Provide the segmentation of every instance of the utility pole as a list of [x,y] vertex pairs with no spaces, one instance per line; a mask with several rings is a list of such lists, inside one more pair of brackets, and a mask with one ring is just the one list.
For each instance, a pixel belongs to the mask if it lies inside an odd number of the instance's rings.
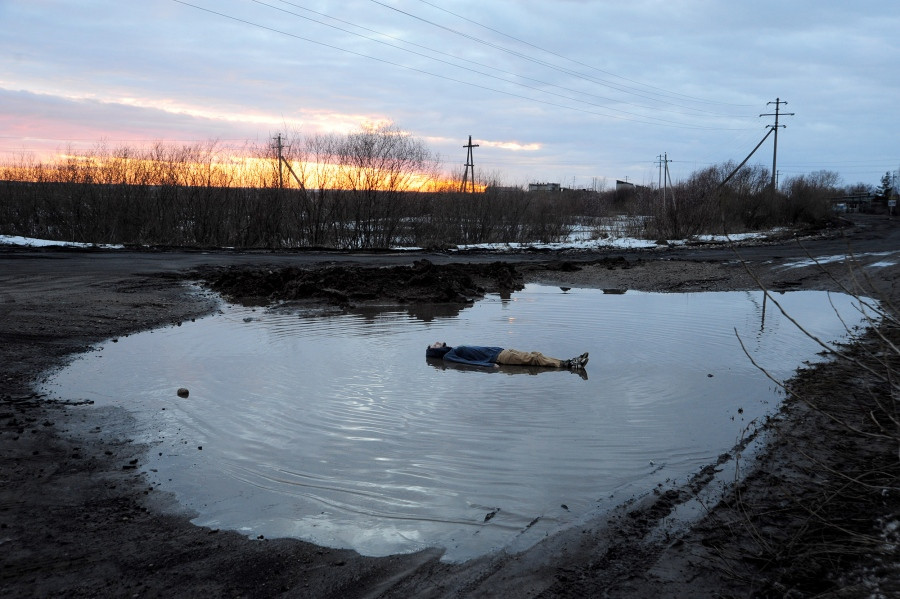
[[667,180],[667,186],[672,186],[672,194],[671,194],[673,206],[673,211],[676,207],[675,202],[675,188],[671,180],[671,176],[668,167],[668,163],[673,162],[667,158],[667,153],[663,156],[665,156],[665,176]]
[[[274,138],[275,142],[273,146],[277,153],[278,169],[279,189],[284,189],[283,172],[285,166],[296,182],[299,189],[305,191],[306,189],[304,181],[296,173],[288,160],[283,156],[283,150],[285,147],[282,140],[282,136],[280,133]],[[288,145],[289,149],[292,146]]]
[[469,176],[471,170],[471,191],[474,195],[475,189],[474,162],[473,157],[473,147],[479,147],[478,143],[473,145],[471,135],[468,136],[468,144],[462,147],[467,148],[467,158],[465,166],[465,172],[460,191],[465,193]]
[[279,132],[275,139],[275,148],[277,152],[278,170],[279,185],[279,189],[283,189],[283,172],[282,165],[284,160],[282,153],[283,147],[282,140],[282,136]]
[[662,191],[662,155],[657,155],[658,175],[658,190]]
[[778,128],[783,128],[787,126],[783,125],[779,125],[779,117],[783,115],[786,116],[793,116],[795,113],[784,113],[780,112],[780,105],[782,104],[786,105],[788,101],[782,101],[777,97],[775,102],[767,102],[767,106],[775,103],[776,108],[774,113],[768,113],[760,114],[760,117],[765,116],[775,116],[775,125],[768,125],[767,127],[774,130],[774,138],[773,161],[771,180],[772,193],[774,194],[777,189],[776,185],[777,159],[777,150]]
[[667,197],[667,189],[668,185],[667,181],[668,177],[668,163],[672,161],[667,158],[667,152],[657,156],[659,168],[658,186],[662,194],[662,204],[664,207]]

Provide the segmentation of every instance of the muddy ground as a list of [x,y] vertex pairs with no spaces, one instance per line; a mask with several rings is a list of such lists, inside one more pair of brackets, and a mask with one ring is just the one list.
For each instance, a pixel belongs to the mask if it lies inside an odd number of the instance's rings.
[[[0,593],[5,597],[65,596],[434,597],[514,596],[545,597],[897,596],[900,592],[896,535],[900,497],[892,380],[900,338],[894,326],[881,327],[831,362],[801,371],[789,384],[790,394],[780,415],[766,424],[766,448],[738,488],[727,488],[722,501],[705,500],[706,514],[696,522],[681,522],[674,511],[713,484],[714,473],[734,463],[736,455],[722,455],[682,488],[648,490],[607,517],[555,536],[520,555],[499,554],[464,564],[443,564],[438,550],[373,559],[288,539],[247,539],[235,533],[195,527],[169,496],[149,486],[140,469],[146,450],[128,439],[129,415],[115,410],[99,410],[75,397],[52,403],[33,392],[44,373],[101,341],[158,326],[172,326],[212,311],[215,298],[186,283],[200,281],[232,298],[248,301],[302,301],[347,306],[360,303],[470,302],[487,292],[510,292],[527,281],[615,290],[692,291],[743,289],[845,289],[897,303],[900,270],[886,254],[900,247],[900,227],[884,217],[854,216],[853,225],[821,235],[743,246],[697,245],[637,251],[529,252],[514,254],[381,253],[377,254],[160,251],[97,251],[0,249]],[[816,266],[786,267],[809,256],[846,258]]]

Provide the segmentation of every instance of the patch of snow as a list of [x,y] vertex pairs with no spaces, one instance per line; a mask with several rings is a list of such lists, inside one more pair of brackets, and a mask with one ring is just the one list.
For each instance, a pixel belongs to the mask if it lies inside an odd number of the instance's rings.
[[764,239],[770,235],[778,232],[782,229],[776,229],[768,232],[753,232],[737,234],[723,235],[699,235],[695,236],[696,240],[707,242],[732,242]]
[[[642,239],[629,236],[624,232],[626,219],[622,218],[600,227],[581,226],[574,228],[564,241],[548,243],[498,243],[464,244],[456,246],[456,250],[481,250],[499,252],[533,249],[544,250],[586,250],[606,248],[617,249],[645,249],[654,248],[660,245],[654,240]],[[0,235],[0,245],[11,245],[27,247],[97,247],[107,249],[122,249],[123,245],[105,244],[96,244],[38,239],[18,236]],[[765,238],[776,231],[748,233],[732,235],[700,235],[690,238],[696,241],[723,243]],[[676,246],[688,244],[689,239],[667,240],[668,245]],[[416,246],[394,246],[393,250],[413,251],[423,249]],[[785,265],[786,268],[806,265],[801,263]]]
[[79,242],[74,242],[51,240],[47,240],[18,236],[4,235],[0,235],[0,245],[10,245],[24,247],[75,247],[84,248],[97,247],[107,249],[121,249],[125,246],[117,244],[95,244]]
[[[461,250],[469,250],[476,249],[496,251],[508,251],[531,248],[536,249],[590,249],[605,248],[628,249],[653,248],[658,246],[657,241],[624,236],[617,236],[613,235],[597,238],[593,231],[589,229],[576,229],[565,241],[556,243],[516,243],[470,244],[457,246]],[[724,243],[766,238],[775,231],[729,235],[699,235],[691,238],[698,241]],[[678,240],[667,240],[668,245],[685,245],[689,241],[685,239]]]
[[526,249],[547,249],[551,250],[574,249],[617,248],[623,249],[646,248],[656,247],[656,242],[647,240],[631,238],[620,238],[608,239],[596,239],[568,240],[563,242],[547,243],[496,243],[474,244],[463,244],[456,247],[460,250],[479,250],[502,251],[512,251]]
[[[881,257],[894,255],[897,252],[889,251],[884,252],[870,253],[854,255],[842,254],[803,259],[783,264],[781,268],[785,270],[833,263],[851,260],[858,262],[860,259],[870,257]],[[881,261],[868,265],[872,267],[885,267],[894,265],[897,262],[889,261]]]
[[783,264],[782,268],[786,270],[811,266],[829,264],[835,262],[846,260],[847,256],[845,253],[840,255],[824,256],[814,258],[807,258]]

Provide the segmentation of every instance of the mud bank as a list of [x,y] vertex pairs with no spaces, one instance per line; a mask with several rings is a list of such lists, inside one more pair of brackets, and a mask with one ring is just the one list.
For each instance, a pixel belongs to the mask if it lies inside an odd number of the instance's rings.
[[321,302],[346,307],[363,303],[470,303],[490,292],[505,294],[524,288],[523,277],[512,265],[500,262],[485,264],[454,264],[436,265],[427,259],[415,260],[412,265],[376,268],[357,266],[333,266],[318,268],[300,268],[296,267],[266,268],[231,267],[199,269],[187,276],[201,280],[211,289],[230,299],[246,302],[259,301],[269,303],[284,301]]
[[709,508],[709,514],[688,528],[669,524],[675,511],[734,457],[725,456],[699,473],[687,488],[650,490],[604,519],[549,539],[521,555],[500,554],[465,564],[442,564],[439,550],[375,559],[286,539],[247,539],[235,533],[198,528],[166,495],[150,488],[139,470],[144,449],[128,439],[128,414],[97,410],[73,397],[63,404],[46,402],[32,391],[32,383],[46,371],[102,340],[157,326],[173,326],[214,309],[215,298],[185,284],[190,280],[243,280],[247,285],[225,293],[279,299],[270,274],[294,268],[320,276],[329,268],[348,285],[327,284],[339,294],[309,295],[303,301],[427,301],[425,292],[382,281],[381,291],[353,297],[366,269],[414,268],[414,260],[437,281],[445,274],[434,266],[450,263],[463,280],[446,284],[432,296],[465,302],[485,291],[530,280],[575,286],[666,291],[749,289],[761,283],[774,289],[866,289],[865,294],[896,301],[897,266],[881,266],[861,273],[844,263],[797,268],[788,264],[809,255],[832,255],[852,242],[860,269],[866,266],[864,252],[892,252],[900,240],[892,223],[862,219],[849,237],[741,249],[742,262],[726,247],[631,253],[560,254],[541,258],[504,256],[494,276],[479,267],[499,260],[497,256],[345,256],[346,265],[314,256],[224,253],[137,253],[5,250],[0,256],[0,595],[12,597],[57,596],[451,597],[456,596],[630,597],[639,596],[849,596],[892,595],[898,591],[896,517],[900,511],[895,438],[888,418],[873,417],[892,405],[892,384],[885,373],[895,372],[897,330],[888,326],[848,349],[843,357],[800,373],[790,384],[791,396],[780,416],[769,423],[768,447],[746,479]]

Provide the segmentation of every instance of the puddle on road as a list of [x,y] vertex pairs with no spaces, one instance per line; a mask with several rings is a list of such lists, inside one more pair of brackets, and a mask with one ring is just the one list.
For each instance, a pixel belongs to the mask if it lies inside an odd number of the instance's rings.
[[[882,268],[896,265],[900,256],[900,252],[894,251],[887,251],[883,252],[872,252],[852,255],[844,254],[804,258],[783,263],[780,268],[784,270],[789,270],[810,267],[820,267],[837,262],[846,263],[848,269],[857,268],[864,266],[870,268]],[[874,260],[877,258],[884,258],[881,260]]]
[[[123,406],[138,416],[135,440],[152,444],[143,467],[150,480],[196,513],[196,524],[239,530],[252,537],[292,536],[334,547],[350,547],[370,556],[445,546],[447,560],[463,560],[502,548],[522,550],[554,531],[648,491],[664,481],[682,480],[732,447],[754,420],[777,410],[780,393],[743,353],[735,329],[753,357],[775,377],[787,378],[801,362],[816,360],[819,347],[790,323],[758,292],[677,294],[621,293],[530,285],[507,301],[493,295],[469,308],[320,315],[283,308],[270,310],[225,306],[220,313],[194,322],[119,339],[77,360],[51,378],[44,390],[61,397],[93,399],[98,405]],[[446,369],[425,361],[424,347],[435,340],[536,350],[564,358],[590,351],[587,379],[566,371]],[[836,310],[850,327],[863,321],[853,297],[817,292],[792,292],[775,296],[788,312],[824,341],[847,338]],[[188,399],[175,396],[179,386],[191,390]]]

